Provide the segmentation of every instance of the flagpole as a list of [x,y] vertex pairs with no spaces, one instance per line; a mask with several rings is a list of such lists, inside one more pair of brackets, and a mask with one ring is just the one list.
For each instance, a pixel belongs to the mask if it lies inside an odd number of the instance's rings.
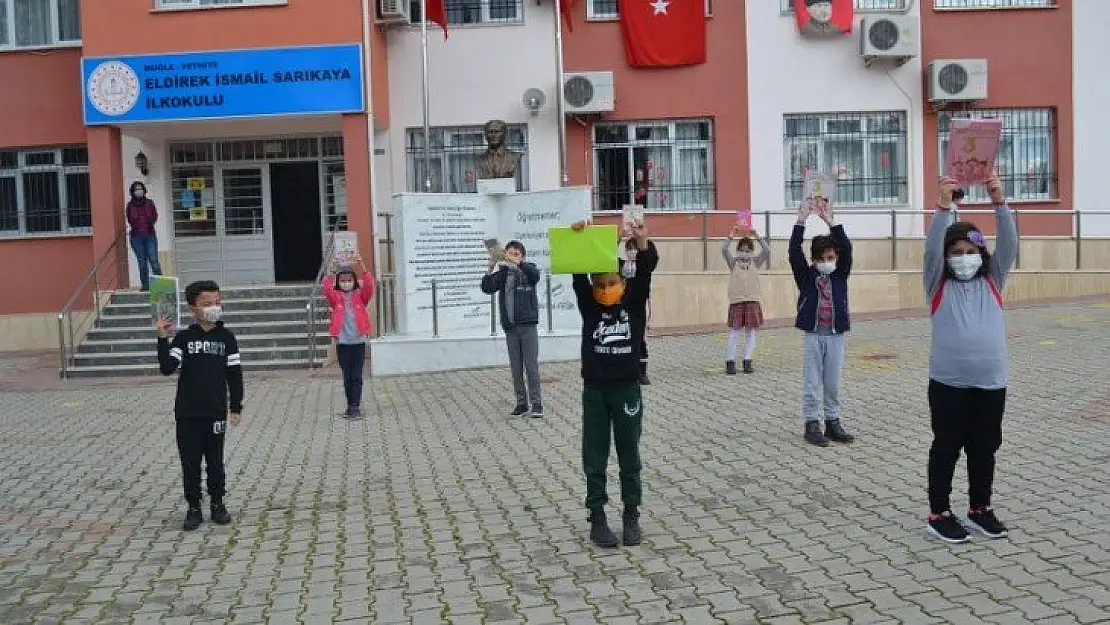
[[556,27],[556,94],[557,126],[559,143],[560,177],[562,186],[569,186],[569,179],[567,159],[567,145],[565,107],[563,88],[564,65],[563,56],[562,18],[563,14],[561,5],[563,1],[571,0],[554,0]]
[[421,36],[423,123],[424,146],[423,155],[425,174],[423,184],[425,192],[431,192],[432,183],[430,175],[431,171],[430,140],[430,111],[428,47],[428,39],[427,0],[421,0]]

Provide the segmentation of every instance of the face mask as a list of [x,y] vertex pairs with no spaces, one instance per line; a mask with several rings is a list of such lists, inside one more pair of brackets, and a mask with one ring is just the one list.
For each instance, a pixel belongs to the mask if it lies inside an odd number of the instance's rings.
[[978,273],[982,265],[982,256],[979,254],[967,254],[960,256],[952,256],[947,259],[948,265],[957,278],[965,281],[974,278]]
[[201,316],[204,321],[211,323],[215,323],[219,321],[222,315],[222,307],[219,305],[214,305],[212,306],[204,307],[201,311]]
[[626,279],[631,279],[635,277],[636,273],[636,265],[634,260],[627,260],[622,262],[621,273],[622,277]]
[[828,275],[832,273],[836,270],[836,261],[824,261],[816,264],[816,267],[819,273],[823,275]]
[[351,281],[340,281],[338,284],[339,289],[345,291],[351,291],[354,287],[354,283]]
[[595,300],[600,304],[606,306],[612,306],[620,302],[624,292],[624,287],[621,283],[607,287],[594,287],[593,292]]
[[145,196],[145,191],[141,190],[135,190],[133,193],[134,198],[139,199],[143,199]]

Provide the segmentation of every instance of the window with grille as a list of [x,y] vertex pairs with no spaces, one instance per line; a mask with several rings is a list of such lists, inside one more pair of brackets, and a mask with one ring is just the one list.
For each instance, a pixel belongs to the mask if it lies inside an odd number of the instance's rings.
[[[1055,132],[1054,111],[1049,108],[1031,108],[1027,109],[981,109],[951,113],[942,112],[938,116],[938,169],[943,175],[948,145],[948,129],[950,120],[955,117],[974,118],[994,118],[1002,120],[1002,133],[996,163],[1000,180],[1003,184],[1007,200],[1048,200],[1057,198],[1057,176],[1054,159]],[[988,201],[988,195],[980,184],[966,190],[966,202]]]
[[810,171],[834,175],[837,180],[837,204],[890,205],[906,204],[908,200],[906,113],[901,111],[860,113],[810,113],[785,116],[784,148],[785,206],[792,207],[802,200],[806,172]]
[[594,210],[620,210],[627,205],[639,205],[648,210],[709,210],[713,208],[715,193],[713,155],[713,123],[706,119],[642,121],[624,123],[598,124],[593,127],[594,185]]
[[1003,9],[1052,7],[1057,5],[1057,0],[934,0],[934,8],[939,9]]
[[[523,21],[523,0],[444,0],[444,6],[447,20],[450,25],[482,24],[499,23],[518,23]],[[411,0],[410,9],[413,22],[419,24],[421,12],[421,0]]]
[[80,45],[81,39],[80,0],[0,0],[0,50],[75,45]]
[[[477,158],[487,150],[483,126],[467,126],[463,127],[431,127],[430,132],[430,150],[424,151],[424,132],[422,128],[406,130],[407,189],[414,192],[457,193],[477,193]],[[522,124],[509,124],[506,129],[505,148],[520,155],[516,178],[518,191],[528,191],[528,155],[527,126]],[[431,188],[425,189],[425,180],[430,180]]]
[[49,234],[86,233],[91,231],[91,208],[87,150],[83,145],[58,148],[37,148],[21,150],[0,150],[0,236],[20,236]]
[[[860,12],[901,12],[908,11],[910,0],[855,0],[854,5],[855,11]],[[779,0],[782,14],[794,14],[794,0]]]

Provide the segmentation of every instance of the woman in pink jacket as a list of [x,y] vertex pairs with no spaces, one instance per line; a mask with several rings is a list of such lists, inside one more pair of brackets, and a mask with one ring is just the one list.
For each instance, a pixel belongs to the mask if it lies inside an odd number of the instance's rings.
[[344,388],[348,407],[343,414],[348,419],[361,419],[361,402],[366,343],[371,333],[371,323],[367,307],[374,293],[374,280],[360,257],[356,257],[354,270],[348,266],[339,267],[334,274],[324,277],[322,291],[331,308],[330,334],[336,344],[336,351],[343,375]]

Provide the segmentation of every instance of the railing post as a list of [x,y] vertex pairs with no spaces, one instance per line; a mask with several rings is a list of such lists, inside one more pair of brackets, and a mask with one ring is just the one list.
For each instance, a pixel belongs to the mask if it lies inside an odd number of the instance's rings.
[[545,271],[546,279],[546,305],[548,333],[553,333],[553,315],[552,292],[552,283],[551,285],[552,277],[550,271]]
[[68,377],[68,376],[65,347],[64,319],[64,315],[58,314],[57,321],[59,346],[60,362],[60,369],[59,371],[60,377],[64,379]]
[[1081,213],[1078,209],[1073,209],[1073,214],[1075,223],[1074,227],[1075,245],[1075,268],[1077,271],[1082,269],[1082,258],[1081,254],[1082,238],[1081,217]]
[[767,210],[769,211],[764,211],[764,237],[770,245],[771,237],[771,211]]
[[709,262],[708,259],[709,255],[708,250],[709,236],[708,213],[703,211],[701,214],[702,218],[702,235],[703,255],[703,271],[707,271]]
[[[68,327],[69,349],[72,349],[75,344],[75,338],[74,327],[72,319],[72,311],[68,311],[66,314],[67,319],[66,319]],[[67,352],[67,363],[72,364],[73,359],[69,358]]]
[[1013,211],[1015,231],[1017,235],[1018,244],[1016,249],[1014,269],[1021,269],[1021,240],[1019,222],[1020,211]]
[[431,285],[432,327],[433,337],[439,337],[438,309],[438,293],[437,280],[432,278]]
[[308,367],[310,370],[314,368],[315,364],[316,340],[315,339],[315,320],[313,295],[310,293],[310,301],[306,304],[307,318],[308,352]]
[[93,285],[93,303],[95,319],[98,323],[100,320],[99,291],[98,269],[94,268],[92,273]]
[[891,271],[898,271],[898,237],[897,228],[898,224],[897,215],[897,210],[892,208],[890,211],[891,223]]

